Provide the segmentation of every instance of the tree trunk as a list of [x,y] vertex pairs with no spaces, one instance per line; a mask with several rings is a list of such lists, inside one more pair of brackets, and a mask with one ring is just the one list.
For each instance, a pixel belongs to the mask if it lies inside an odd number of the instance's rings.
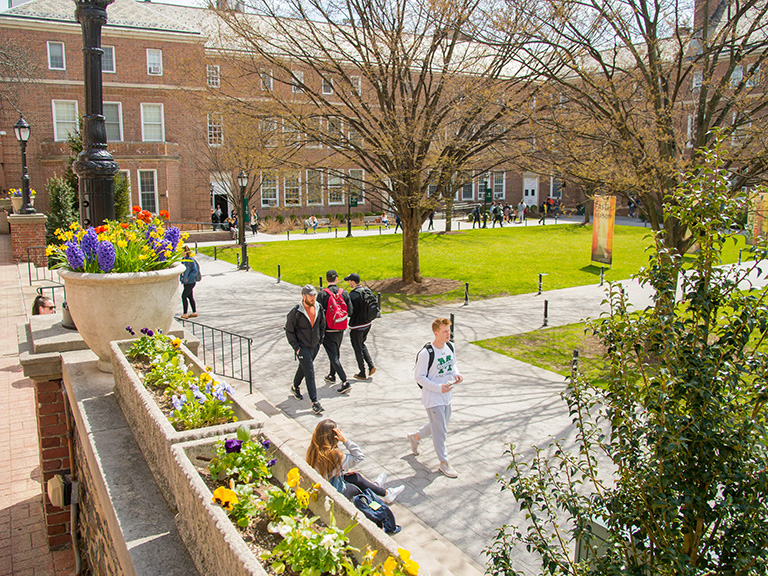
[[406,212],[400,214],[403,231],[402,238],[402,280],[407,283],[420,283],[422,279],[420,271],[419,254],[419,235],[421,227],[424,221],[419,209],[415,208],[411,208]]
[[445,199],[445,231],[448,232],[452,230],[452,221],[453,205],[454,201],[452,197]]

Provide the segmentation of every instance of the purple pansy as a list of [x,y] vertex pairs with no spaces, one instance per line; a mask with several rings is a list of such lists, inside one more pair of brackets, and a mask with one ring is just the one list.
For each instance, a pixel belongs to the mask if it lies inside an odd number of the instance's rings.
[[172,402],[175,410],[179,410],[183,407],[186,402],[186,398],[175,395],[172,398]]
[[65,251],[65,255],[70,268],[75,271],[83,268],[85,261],[85,256],[79,245],[73,241],[67,242],[67,247]]
[[131,326],[126,326],[126,331],[127,331],[133,336],[135,336],[135,332],[133,330]]
[[237,439],[225,439],[225,449],[226,453],[240,453],[242,446],[242,441]]
[[213,389],[213,397],[222,402],[228,401],[227,400],[226,392],[230,392],[231,388],[227,385],[225,383],[217,382]]
[[194,397],[200,404],[204,404],[206,401],[206,397],[204,393],[200,391],[199,386],[192,384],[190,387]]
[[104,273],[109,272],[114,268],[116,257],[116,252],[112,242],[106,241],[100,241],[96,250],[97,259],[100,268]]
[[270,467],[274,466],[277,462],[277,460],[276,459],[272,459],[268,461],[267,466]]
[[88,261],[91,262],[96,256],[96,251],[99,241],[96,233],[93,227],[89,227],[81,241],[81,247],[84,254]]
[[265,440],[261,442],[262,447],[266,450],[267,450],[270,448],[271,444],[272,443],[268,440]]

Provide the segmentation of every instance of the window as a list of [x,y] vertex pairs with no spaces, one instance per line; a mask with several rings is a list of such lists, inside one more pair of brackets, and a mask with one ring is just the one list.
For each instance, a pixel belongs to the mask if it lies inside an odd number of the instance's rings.
[[693,148],[693,127],[695,118],[692,114],[687,117],[686,148]]
[[478,176],[478,200],[483,200],[487,189],[489,186],[490,175],[487,173],[483,173]]
[[550,189],[551,191],[550,196],[553,198],[557,198],[562,199],[562,192],[564,183],[562,179],[558,177],[551,177]]
[[261,84],[261,90],[267,91],[271,91],[273,87],[273,79],[271,70],[265,71],[260,72]]
[[223,144],[223,122],[220,114],[209,114],[207,118],[208,126],[207,137],[209,146],[219,146]]
[[306,123],[307,128],[306,141],[307,148],[321,148],[322,145],[319,139],[322,129],[322,117],[317,116],[307,118]]
[[464,183],[461,187],[461,201],[472,201],[474,198],[474,188],[471,180]]
[[340,146],[344,140],[343,129],[343,123],[341,117],[332,116],[327,119],[328,125],[328,134],[333,143],[332,146]]
[[694,71],[692,78],[692,89],[695,90],[701,87],[703,83],[703,71]]
[[311,169],[306,171],[307,179],[307,205],[323,205],[323,190],[322,192],[323,176],[321,171]]
[[329,95],[333,94],[333,83],[332,79],[328,79],[323,77],[322,80],[322,93],[325,95]]
[[328,174],[328,200],[329,204],[345,204],[342,176],[334,174]]
[[731,137],[731,143],[733,147],[744,143],[749,139],[752,126],[752,119],[748,113],[741,113],[733,112],[733,131]]
[[348,188],[351,198],[357,197],[359,204],[363,204],[365,200],[364,189],[364,169],[350,169],[349,171]]
[[493,198],[497,200],[500,199],[504,199],[505,195],[505,172],[493,172]]
[[362,139],[357,131],[352,127],[350,127],[348,133],[348,143],[355,146],[360,147],[362,144]]
[[142,141],[149,142],[161,142],[165,140],[164,131],[164,117],[163,104],[141,104],[142,134]]
[[121,103],[114,103],[104,102],[103,107],[103,111],[105,119],[105,124],[107,140],[109,142],[123,141],[122,113]]
[[752,88],[758,86],[760,82],[760,65],[758,64],[757,66],[751,69],[751,73],[746,82],[746,86]]
[[147,71],[148,75],[156,75],[163,76],[163,55],[161,49],[146,49],[147,65]]
[[304,71],[292,71],[292,93],[299,93],[303,92],[304,78]]
[[220,87],[220,65],[206,65],[206,71],[207,83],[209,87],[216,88]]
[[350,80],[352,92],[352,94],[361,95],[361,76],[350,76]]
[[301,144],[300,132],[294,127],[289,124],[287,120],[284,120],[283,129],[283,137],[285,146],[289,147],[298,148]]
[[284,178],[284,201],[285,205],[301,206],[300,185],[300,172],[288,172]]
[[730,81],[731,88],[735,88],[742,82],[743,76],[743,68],[740,64],[733,69]]
[[277,145],[277,133],[278,125],[276,120],[272,118],[267,118],[260,121],[260,128],[262,135],[264,146],[273,147]]
[[107,73],[116,73],[114,46],[102,46],[103,51],[102,58],[102,72]]
[[273,172],[262,172],[261,189],[261,207],[274,207],[278,205],[278,182],[277,175]]
[[153,213],[157,213],[157,197],[156,174],[156,170],[138,170],[139,182],[139,204],[141,208]]
[[54,132],[54,139],[57,141],[65,141],[68,135],[78,133],[78,105],[77,101],[68,101],[52,100]]
[[64,42],[47,42],[48,50],[48,68],[54,70],[66,70]]

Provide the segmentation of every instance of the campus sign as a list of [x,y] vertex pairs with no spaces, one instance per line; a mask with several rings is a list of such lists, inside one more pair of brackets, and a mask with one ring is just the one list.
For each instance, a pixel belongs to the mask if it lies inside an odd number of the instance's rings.
[[612,263],[612,252],[616,203],[616,196],[595,196],[594,201],[593,234],[591,260],[596,263],[610,266]]

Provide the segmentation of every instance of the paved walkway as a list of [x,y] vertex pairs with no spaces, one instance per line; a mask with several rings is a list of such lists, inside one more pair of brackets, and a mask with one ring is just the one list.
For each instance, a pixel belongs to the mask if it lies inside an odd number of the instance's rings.
[[10,235],[0,235],[0,576],[55,576],[73,574],[74,561],[71,549],[49,552],[43,517],[41,479],[35,409],[34,389],[31,380],[24,378],[18,357],[17,324],[26,321],[34,295],[33,288],[22,286],[18,268],[12,261]]

